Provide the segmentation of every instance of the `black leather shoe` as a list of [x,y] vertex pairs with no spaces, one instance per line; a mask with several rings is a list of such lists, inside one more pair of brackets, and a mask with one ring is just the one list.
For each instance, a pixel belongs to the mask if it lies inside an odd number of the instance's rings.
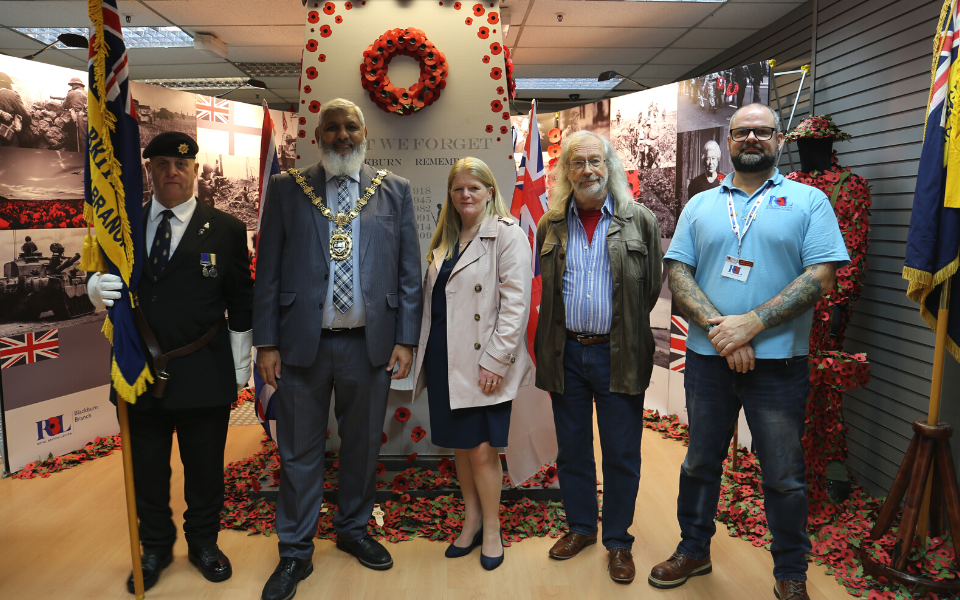
[[374,570],[389,570],[393,565],[393,560],[386,548],[369,535],[364,536],[361,540],[355,542],[346,540],[338,535],[336,545],[339,550],[346,552],[355,556],[362,565]]
[[[162,570],[171,564],[172,560],[172,550],[165,553],[161,553],[145,552],[141,558],[141,566],[143,575],[144,591],[151,589],[156,583]],[[127,581],[127,588],[130,594],[135,594],[134,579],[132,571]]]
[[292,557],[281,557],[278,566],[268,580],[262,592],[261,600],[290,600],[295,596],[298,583],[309,576],[313,571],[312,559],[299,559]]
[[215,543],[214,545],[201,548],[190,546],[188,552],[188,560],[197,567],[207,580],[213,582],[220,582],[229,579],[232,574],[232,568],[229,560]]

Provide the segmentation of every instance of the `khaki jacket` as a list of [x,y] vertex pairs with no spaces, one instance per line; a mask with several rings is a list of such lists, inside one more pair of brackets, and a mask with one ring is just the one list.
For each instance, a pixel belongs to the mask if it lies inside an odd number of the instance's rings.
[[[623,211],[615,205],[607,236],[607,242],[612,280],[612,318],[610,336],[611,362],[610,392],[635,395],[643,392],[649,385],[655,349],[649,318],[650,312],[657,301],[662,285],[662,254],[660,233],[657,219],[649,209],[638,203]],[[546,391],[560,393],[564,390],[563,357],[566,340],[566,324],[562,290],[568,234],[567,215],[554,219],[549,212],[538,222],[537,241],[542,277],[542,296],[535,340],[536,386]]]
[[[512,220],[498,218],[488,220],[456,264],[446,285],[448,366],[450,405],[454,409],[492,405],[515,399],[520,386],[533,384],[532,367],[528,352],[526,331],[529,314],[532,279],[532,259],[529,239]],[[439,250],[434,250],[434,259],[425,275],[423,315],[414,372],[414,399],[426,385],[423,369],[423,361],[430,330],[433,290],[444,256]],[[480,366],[501,376],[503,380],[494,392],[486,395],[478,384]]]

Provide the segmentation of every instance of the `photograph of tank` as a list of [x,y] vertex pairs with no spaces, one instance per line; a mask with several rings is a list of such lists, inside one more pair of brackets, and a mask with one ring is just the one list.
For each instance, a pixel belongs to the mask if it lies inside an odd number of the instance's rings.
[[85,85],[86,73],[80,71],[39,63],[28,62],[0,55],[0,147],[14,147],[64,151],[81,153],[85,152],[87,121],[87,91]]
[[677,126],[679,132],[706,129],[717,126],[728,126],[729,121],[736,109],[746,104],[759,102],[765,104],[769,103],[769,83],[770,69],[767,60],[709,74],[697,78],[679,82],[679,92]]
[[676,196],[678,200],[676,209],[677,219],[688,201],[696,194],[719,186],[725,175],[730,174],[733,170],[726,142],[726,129],[721,126],[707,129],[679,133],[678,138],[677,151],[678,159]]
[[0,336],[4,336],[67,326],[102,319],[104,314],[97,315],[88,297],[86,286],[86,272],[78,268],[85,229],[54,229],[50,230],[12,230],[0,231],[0,260],[3,264],[3,277],[0,281]]
[[159,133],[167,131],[175,131],[188,134],[196,139],[197,131],[195,112],[194,94],[131,81],[130,87],[140,125],[140,146],[142,150]]
[[0,229],[43,229],[83,227],[83,154],[72,152],[4,147],[0,147]]
[[248,230],[255,230],[257,222],[258,184],[259,158],[205,153],[199,153],[196,161],[200,165],[197,183],[197,200],[234,216],[243,221]]
[[676,133],[677,89],[676,85],[667,85],[650,90],[626,95],[611,100],[610,138],[626,169],[645,169],[674,167],[676,163]]

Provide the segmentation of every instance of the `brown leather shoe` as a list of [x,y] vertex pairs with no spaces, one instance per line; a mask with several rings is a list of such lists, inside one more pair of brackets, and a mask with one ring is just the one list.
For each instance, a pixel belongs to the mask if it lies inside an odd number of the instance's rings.
[[610,576],[615,582],[620,583],[629,584],[634,580],[636,572],[632,555],[630,550],[620,548],[616,548],[609,551],[609,565],[608,565]]
[[792,580],[790,581],[777,581],[774,588],[775,597],[781,600],[811,600],[806,589],[806,581]]
[[558,540],[554,545],[549,552],[549,557],[558,560],[564,560],[569,559],[575,556],[585,547],[597,543],[597,533],[590,536],[570,532]]
[[648,577],[649,584],[660,589],[670,589],[683,585],[689,577],[705,575],[712,571],[712,564],[709,556],[700,560],[695,560],[679,552],[675,552],[669,559],[655,566]]

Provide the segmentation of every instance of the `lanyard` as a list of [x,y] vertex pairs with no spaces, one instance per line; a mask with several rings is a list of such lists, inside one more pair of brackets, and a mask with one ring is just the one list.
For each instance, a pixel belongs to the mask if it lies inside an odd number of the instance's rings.
[[736,216],[732,193],[728,190],[727,206],[732,230],[738,239],[738,259],[740,256],[743,238],[745,237],[761,206],[764,197],[768,189],[772,186],[772,182],[768,181],[760,191],[756,200],[750,210],[747,216],[742,233]]

